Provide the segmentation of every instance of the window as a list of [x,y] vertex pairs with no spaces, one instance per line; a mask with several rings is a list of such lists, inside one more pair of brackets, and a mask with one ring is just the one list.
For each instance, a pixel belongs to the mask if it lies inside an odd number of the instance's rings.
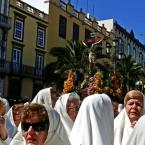
[[73,23],[73,41],[79,41],[79,25],[75,23]]
[[37,75],[41,76],[42,74],[42,73],[44,66],[44,55],[42,54],[36,54],[36,75]]
[[37,33],[37,47],[39,47],[44,48],[45,44],[45,30],[41,28],[38,28]]
[[[4,5],[2,6],[4,8],[4,11],[3,14],[8,14],[8,7],[9,7],[9,4],[7,0],[2,1],[4,2]],[[4,7],[3,6],[4,6]]]
[[133,57],[134,54],[133,53],[133,46],[131,44],[130,51],[131,49],[130,53]]
[[120,38],[118,39],[118,43],[119,47],[118,45],[119,49],[119,53],[124,53],[124,40],[123,42],[122,38]]
[[119,51],[124,52],[124,48],[125,44],[124,46],[124,42],[125,41],[121,40],[121,50]]
[[142,66],[143,64],[143,55],[140,51],[139,58],[139,62]]
[[23,40],[23,26],[24,28],[23,23],[24,23],[23,20],[17,19],[15,19],[14,32],[14,38],[21,41]]
[[134,46],[133,51],[133,57],[136,58],[136,48]]
[[63,38],[66,38],[66,33],[67,19],[65,17],[61,16],[59,18],[59,36]]
[[85,40],[89,39],[90,37],[90,33],[92,33],[90,30],[86,29],[85,30]]
[[127,46],[127,54],[130,55],[131,53],[131,47],[129,43]]
[[13,72],[19,72],[20,71],[21,63],[21,57],[22,53],[21,55],[21,49],[15,48],[13,48],[12,59],[13,65],[12,66]]

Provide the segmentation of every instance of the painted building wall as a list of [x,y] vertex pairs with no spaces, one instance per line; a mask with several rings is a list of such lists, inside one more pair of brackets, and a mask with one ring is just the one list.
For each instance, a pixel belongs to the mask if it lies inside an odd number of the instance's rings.
[[[36,85],[41,86],[42,89],[43,83],[43,77],[40,73],[40,77],[39,77],[35,75],[36,71],[37,55],[42,56],[43,56],[44,59],[43,64],[43,70],[46,65],[47,47],[48,49],[47,43],[48,43],[46,38],[48,37],[47,28],[48,30],[48,15],[21,1],[13,0],[10,1],[9,10],[9,15],[12,19],[12,27],[10,31],[8,32],[7,43],[8,48],[6,54],[6,60],[13,65],[14,49],[16,49],[20,50],[21,54],[21,71],[17,72],[9,72],[7,75],[7,79],[5,79],[5,84],[8,89],[5,89],[5,95],[10,96],[8,97],[16,99],[18,98],[22,98],[26,96],[30,97],[30,98],[36,94],[33,93],[38,91],[39,90],[34,89]],[[16,21],[20,21],[19,20],[23,23],[23,33],[22,40],[16,39],[15,37],[15,33]],[[37,35],[40,28],[42,28],[43,32],[45,33],[44,38],[44,47],[42,48],[38,47],[37,43],[38,37]],[[16,85],[15,89],[18,89],[18,91],[13,92],[12,85],[14,84],[18,84],[20,85]],[[15,96],[10,94],[15,94],[13,93],[17,94]]]

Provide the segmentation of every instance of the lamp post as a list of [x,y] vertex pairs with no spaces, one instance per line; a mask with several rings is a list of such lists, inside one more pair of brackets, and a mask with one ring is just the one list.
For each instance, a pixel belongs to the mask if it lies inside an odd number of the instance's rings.
[[119,45],[119,40],[117,36],[113,41],[114,55],[114,72],[116,72],[116,66],[117,52],[117,47],[119,46],[118,43]]
[[107,42],[106,45],[106,51],[107,55],[110,55],[111,53],[111,48],[112,48],[111,44]]
[[137,87],[135,88],[142,92],[144,88],[144,86],[142,80],[138,80],[140,81],[137,81],[135,85]]
[[122,52],[121,51],[118,55],[118,58],[119,60],[124,59],[126,58],[126,54]]

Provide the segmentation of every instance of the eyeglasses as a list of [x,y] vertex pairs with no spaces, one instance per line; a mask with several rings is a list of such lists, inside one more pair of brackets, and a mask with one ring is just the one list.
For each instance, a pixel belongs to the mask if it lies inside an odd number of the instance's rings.
[[14,113],[15,112],[22,112],[23,110],[24,105],[14,105],[12,109]]
[[22,122],[21,125],[22,130],[27,131],[29,131],[27,130],[31,127],[29,126],[32,126],[33,130],[39,132],[40,131],[44,131],[49,129],[49,120],[45,120],[47,121],[36,122],[38,123],[32,123]]

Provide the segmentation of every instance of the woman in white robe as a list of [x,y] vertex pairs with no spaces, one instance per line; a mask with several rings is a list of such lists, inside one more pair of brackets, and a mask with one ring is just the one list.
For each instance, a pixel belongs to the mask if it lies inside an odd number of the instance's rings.
[[14,120],[13,107],[14,107],[13,105],[7,113],[6,116],[7,119],[6,120],[8,131],[10,138],[13,138],[16,134],[18,131],[18,125],[17,127]]
[[48,87],[50,88],[46,88],[39,91],[32,101],[32,103],[34,103],[45,104],[45,105],[53,108],[55,105],[57,98],[56,93],[52,87]]
[[9,111],[10,107],[8,100],[4,98],[0,97],[0,101],[1,100],[5,103],[6,109],[6,113]]
[[[66,133],[62,124],[60,120],[60,116],[59,115],[55,110],[51,108],[46,106],[46,110],[48,111],[49,122],[49,126],[48,133],[47,137],[44,143],[44,145],[70,145],[70,143],[67,137],[66,138]],[[25,140],[22,134],[22,131],[19,131],[13,139],[10,144],[11,145],[26,145]]]
[[114,122],[114,145],[125,145],[127,141],[133,130],[132,126],[131,128],[131,123],[126,112],[125,108],[124,108],[115,119]]
[[110,98],[105,94],[96,94],[89,96],[84,99],[81,106],[76,119],[70,135],[70,139],[71,145],[113,145],[113,120],[114,118],[112,104]]
[[10,143],[11,139],[8,132],[8,130],[7,126],[8,128],[7,123],[8,123],[7,120],[5,113],[6,113],[6,106],[5,101],[2,101],[4,100],[0,98],[0,145],[8,145]]
[[28,99],[26,98],[18,100],[17,100],[14,105],[10,108],[6,115],[7,120],[7,124],[8,126],[12,126],[13,127],[8,127],[8,131],[10,138],[13,138],[18,131],[20,129],[18,129],[21,119],[21,113],[22,115],[24,105],[28,103]]
[[[77,116],[79,105],[80,107],[80,97],[77,93],[73,92],[69,93],[68,93],[61,96],[57,101],[55,105],[55,110],[59,113],[62,123],[63,124],[66,131],[68,138],[69,136],[74,123],[74,121],[71,117],[67,112],[68,108],[68,101],[71,101],[69,102],[74,105],[69,109],[73,109],[73,113],[75,112]],[[75,102],[71,102],[72,101],[73,101],[76,100]],[[74,104],[75,103],[77,104]]]
[[145,115],[143,115],[136,124],[133,131],[128,140],[127,145],[145,145]]

